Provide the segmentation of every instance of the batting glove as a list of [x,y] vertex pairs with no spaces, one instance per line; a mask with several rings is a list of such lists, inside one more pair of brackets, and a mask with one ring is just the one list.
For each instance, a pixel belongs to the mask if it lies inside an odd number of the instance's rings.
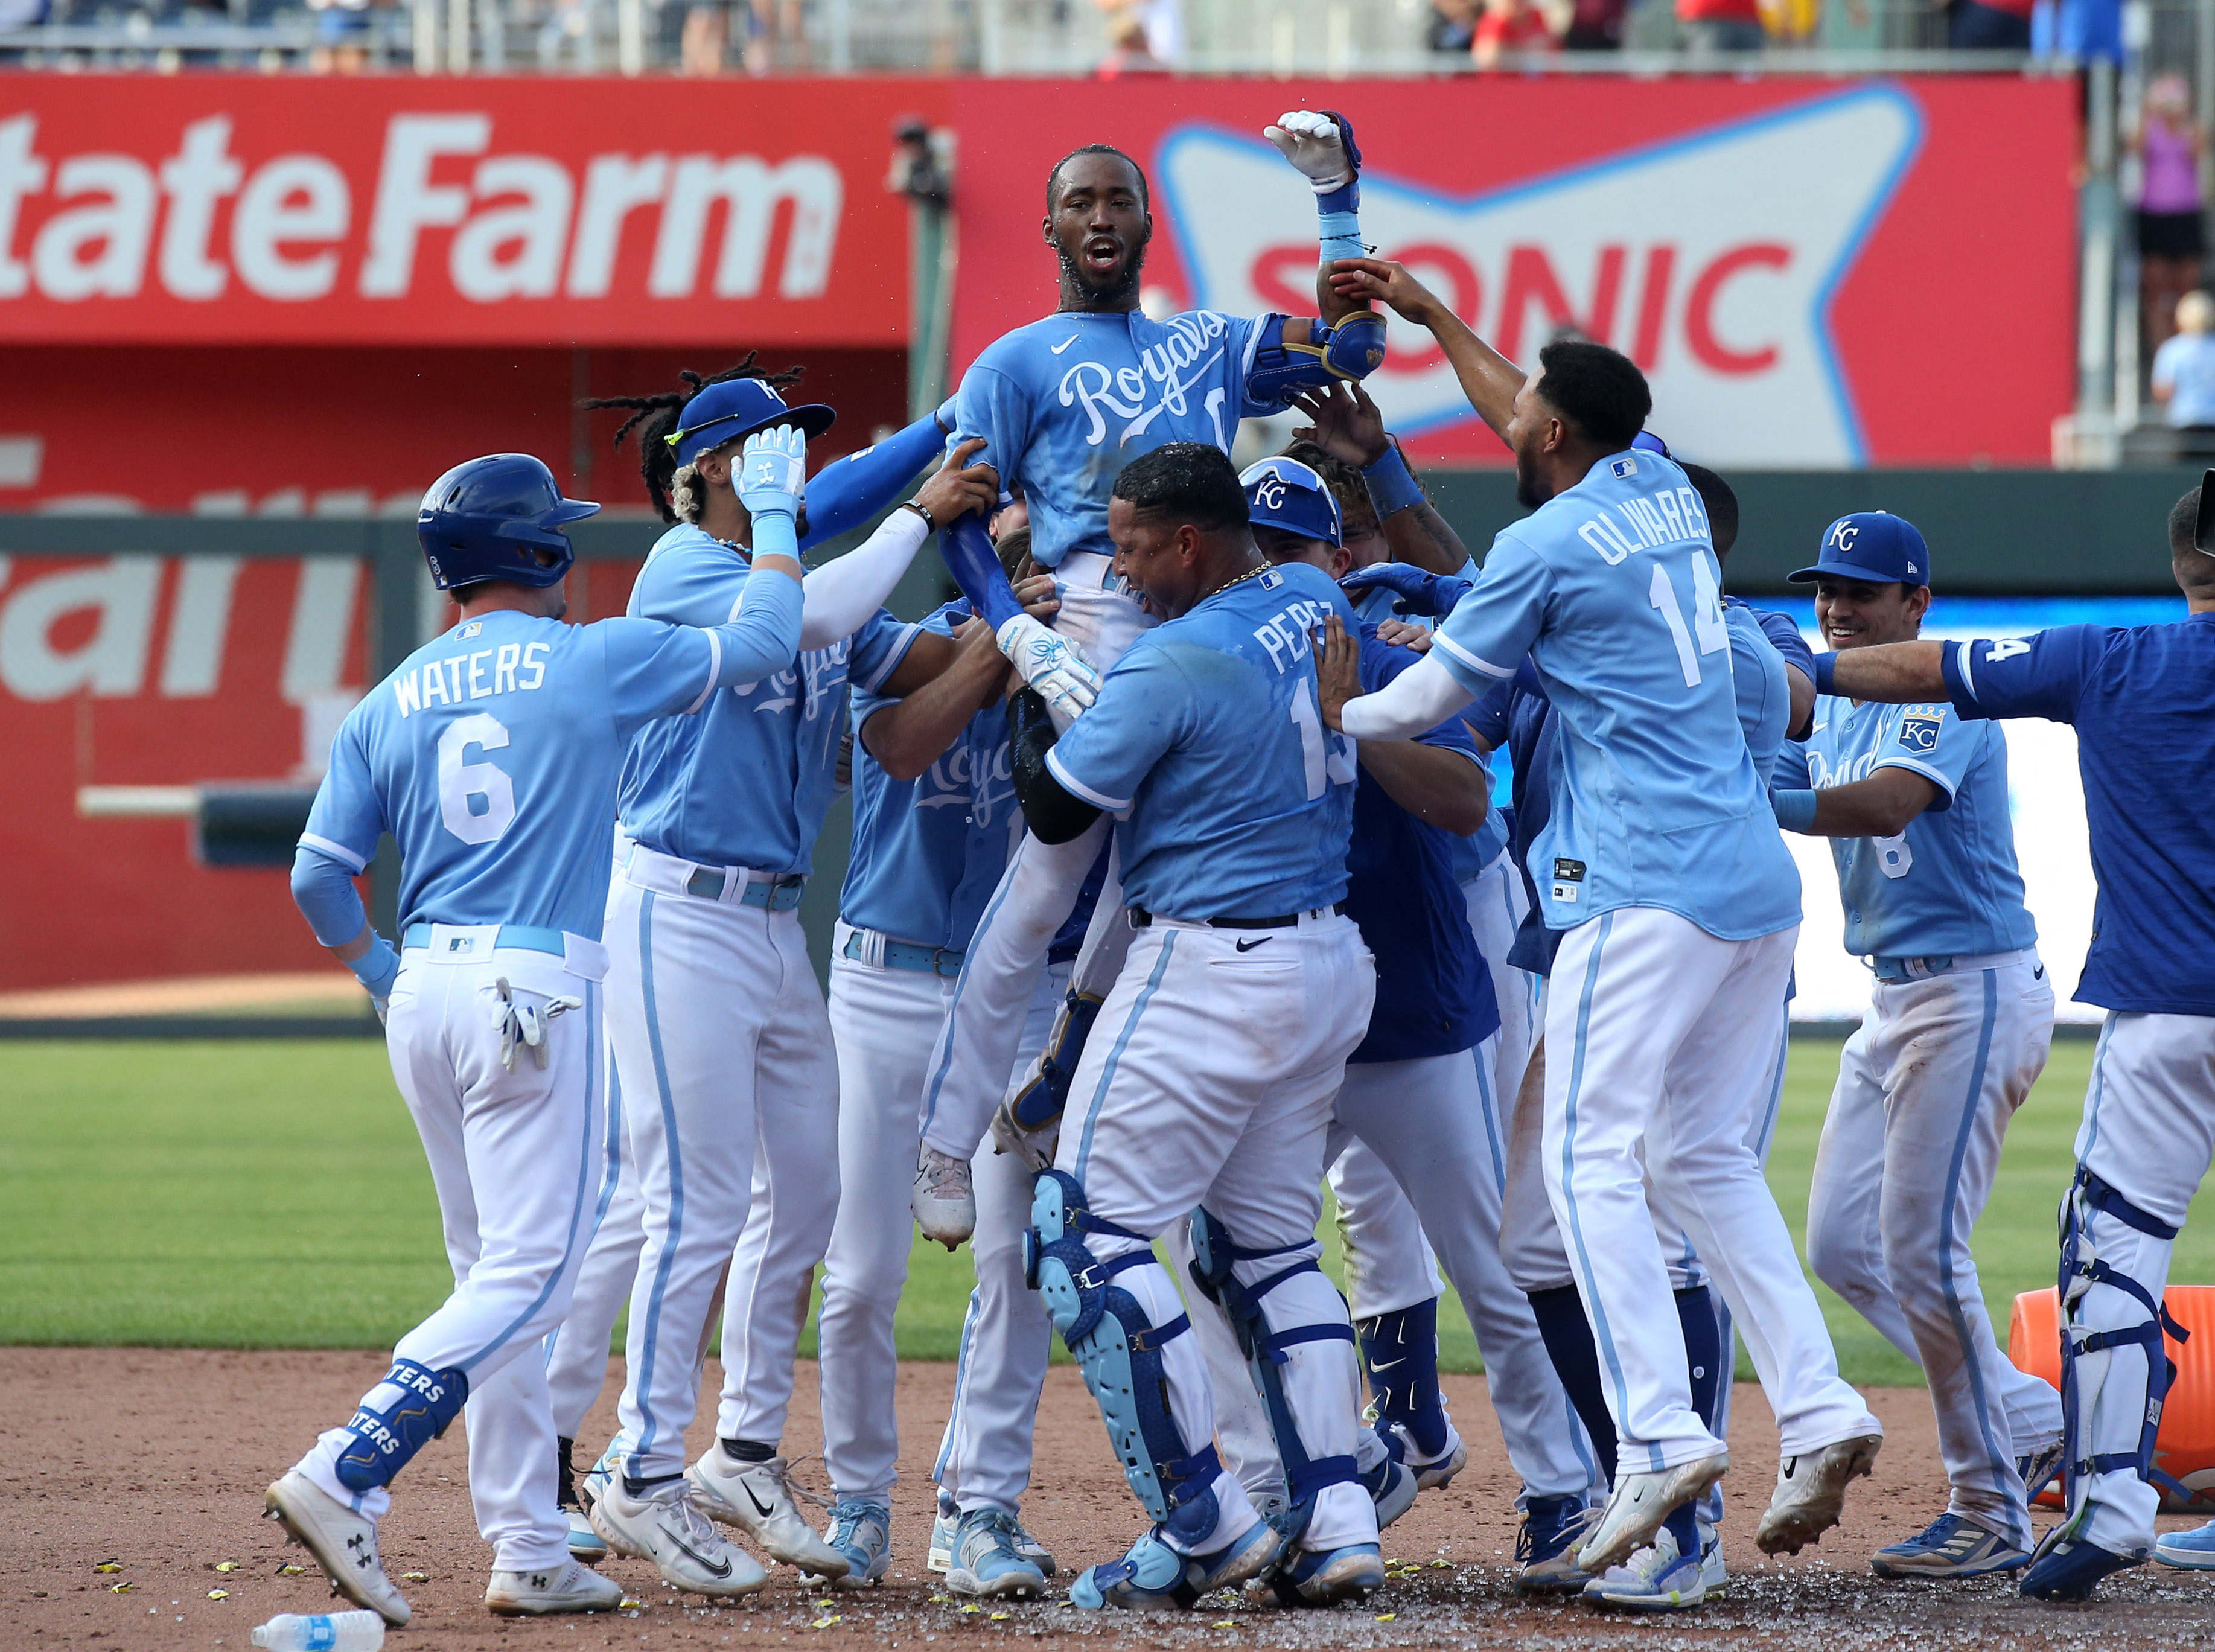
[[1004,622],[995,633],[998,646],[1026,684],[1041,696],[1058,734],[1065,733],[1079,714],[1095,702],[1101,680],[1100,674],[1073,644],[1028,614],[1020,614]]
[[1359,153],[1354,144],[1350,122],[1335,112],[1288,111],[1277,124],[1265,128],[1263,134],[1299,172],[1308,178],[1316,193],[1323,195],[1353,182],[1359,172]]
[[1388,562],[1368,565],[1353,571],[1340,580],[1341,589],[1356,595],[1375,587],[1392,590],[1400,599],[1396,605],[1404,612],[1435,617],[1447,615],[1474,586],[1471,581],[1455,576],[1433,574],[1408,563]]
[[804,494],[806,433],[795,426],[781,426],[755,433],[745,439],[734,484],[738,495],[751,514],[781,513],[796,519]]

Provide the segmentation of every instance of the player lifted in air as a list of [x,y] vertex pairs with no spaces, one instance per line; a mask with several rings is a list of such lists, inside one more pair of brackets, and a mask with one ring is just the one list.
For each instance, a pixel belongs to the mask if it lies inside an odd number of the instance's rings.
[[[1242,416],[1277,412],[1303,391],[1370,373],[1383,360],[1384,321],[1361,299],[1339,299],[1318,284],[1324,319],[1233,316],[1201,310],[1154,322],[1139,310],[1140,277],[1153,228],[1146,176],[1133,159],[1097,144],[1069,154],[1048,174],[1043,236],[1061,262],[1060,304],[1054,316],[1010,332],[988,347],[966,372],[956,400],[956,438],[984,439],[980,460],[1028,500],[1035,560],[1057,575],[1061,607],[1053,631],[1016,615],[979,521],[960,521],[944,538],[948,564],[999,632],[1001,642],[1065,724],[1150,619],[1114,572],[1108,521],[1110,489],[1118,474],[1138,457],[1171,442],[1196,442],[1228,453]],[[973,942],[929,1072],[914,1207],[923,1232],[951,1246],[969,1236],[975,1221],[970,1160],[1004,1093],[1005,1078],[1048,943],[1067,918],[1108,832],[1103,820],[1075,841],[1050,846],[1029,837],[1020,845]],[[1298,111],[1267,132],[1315,187],[1325,262],[1358,255],[1358,154],[1343,117]],[[1064,1077],[1128,939],[1106,921],[1096,926],[1071,985],[1077,1020],[1058,1040]],[[1058,1108],[1058,1085],[1040,1085],[1027,1126],[1045,1124]],[[1119,911],[1112,878],[1099,910]],[[1034,669],[1042,658],[1060,667],[1050,676]]]

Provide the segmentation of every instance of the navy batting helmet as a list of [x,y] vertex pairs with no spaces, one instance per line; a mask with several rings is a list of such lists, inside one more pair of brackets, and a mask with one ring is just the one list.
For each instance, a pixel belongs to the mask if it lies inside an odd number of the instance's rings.
[[565,499],[548,466],[533,456],[507,452],[472,459],[445,473],[426,492],[417,518],[418,534],[435,583],[442,591],[494,580],[545,588],[561,581],[574,561],[575,552],[562,526],[599,512],[598,503]]
[[1336,549],[1344,544],[1341,509],[1324,480],[1310,465],[1279,455],[1255,463],[1239,478],[1247,497],[1252,525],[1278,529],[1306,538],[1317,539]]

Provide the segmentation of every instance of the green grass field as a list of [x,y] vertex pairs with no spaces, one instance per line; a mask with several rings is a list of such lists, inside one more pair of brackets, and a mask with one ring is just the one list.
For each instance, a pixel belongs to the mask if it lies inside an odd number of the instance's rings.
[[[384,1348],[441,1299],[449,1286],[426,1169],[377,1044],[366,1041],[272,1042],[9,1044],[0,1061],[0,1343]],[[2014,1294],[2052,1282],[2054,1204],[2064,1184],[2092,1045],[2064,1041],[2010,1131],[1997,1192],[1974,1241],[1986,1294],[2003,1338]],[[1770,1178],[1798,1236],[1821,1117],[1838,1059],[1836,1043],[1809,1040],[1795,1044]],[[968,1285],[968,1256],[918,1244],[898,1327],[904,1355],[951,1359]],[[1914,1383],[1917,1374],[1843,1303],[1822,1293],[1846,1375],[1859,1383]],[[2179,1241],[2175,1280],[2215,1283],[2215,1224],[2194,1223]],[[1465,1319],[1442,1313],[1445,1361],[1453,1369],[1479,1368]],[[1335,1233],[1323,1225],[1335,1268]]]

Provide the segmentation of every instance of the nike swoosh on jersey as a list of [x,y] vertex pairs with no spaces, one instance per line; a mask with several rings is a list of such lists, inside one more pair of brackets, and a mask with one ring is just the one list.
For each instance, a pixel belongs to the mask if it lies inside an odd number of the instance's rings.
[[1073,335],[1060,345],[1051,347],[1050,353],[1058,356],[1065,352],[1077,341],[1081,335]]

